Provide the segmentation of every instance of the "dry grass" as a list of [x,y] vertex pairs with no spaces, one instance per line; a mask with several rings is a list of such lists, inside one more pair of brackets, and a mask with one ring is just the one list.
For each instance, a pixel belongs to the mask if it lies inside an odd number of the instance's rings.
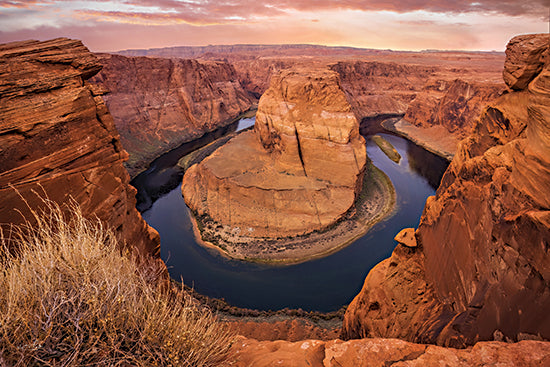
[[112,234],[99,223],[84,219],[76,205],[71,206],[71,219],[66,219],[57,205],[50,203],[50,210],[40,213],[33,213],[38,223],[30,230],[23,228],[10,235],[10,245],[16,242],[18,250],[8,255],[7,240],[2,237],[3,248],[0,252],[0,366],[26,366],[33,365],[56,366],[149,366],[153,365],[212,366],[225,356],[233,337],[225,326],[217,322],[213,314],[196,303],[183,291],[167,285],[160,266],[138,264],[129,254],[122,254]]

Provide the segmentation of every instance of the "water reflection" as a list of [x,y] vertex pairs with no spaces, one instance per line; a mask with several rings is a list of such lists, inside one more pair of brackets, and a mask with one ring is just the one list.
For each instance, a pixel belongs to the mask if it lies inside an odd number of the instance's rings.
[[446,159],[433,154],[418,146],[412,143],[407,146],[407,152],[409,159],[409,164],[410,168],[422,176],[426,178],[431,187],[435,190],[439,187],[442,177],[449,163]]

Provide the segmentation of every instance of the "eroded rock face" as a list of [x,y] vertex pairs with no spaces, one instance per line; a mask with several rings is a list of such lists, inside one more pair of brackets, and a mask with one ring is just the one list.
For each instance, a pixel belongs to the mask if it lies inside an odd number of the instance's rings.
[[297,342],[279,341],[260,341],[239,337],[232,347],[229,358],[221,366],[253,366],[257,367],[278,366],[349,367],[427,366],[483,366],[494,365],[511,367],[516,366],[544,366],[550,363],[550,342],[526,341],[511,344],[500,342],[480,342],[470,348],[462,350],[429,345],[415,344],[395,339],[367,339],[346,341],[336,340],[329,341],[305,340]]
[[438,67],[432,66],[406,65],[394,63],[354,61],[356,62],[344,61],[333,64],[331,68],[339,73],[342,81],[342,86],[348,95],[354,111],[358,119],[380,115],[393,114],[404,114],[409,104],[421,90],[425,80],[438,71]]
[[232,227],[239,233],[253,237],[287,237],[299,235],[325,228],[336,221],[349,210],[361,185],[366,163],[366,152],[364,139],[359,135],[359,126],[343,91],[339,86],[338,75],[328,69],[286,70],[272,79],[271,86],[262,97],[259,104],[254,131],[242,133],[199,164],[190,168],[184,176],[182,191],[188,205],[200,216],[207,216],[220,224]]
[[530,34],[515,37],[511,40],[506,50],[506,60],[503,73],[503,79],[510,88],[514,90],[524,90],[534,78],[542,69],[544,64],[548,62],[548,55],[547,51],[550,40],[550,35]]
[[137,249],[143,254],[159,256],[159,235],[145,223],[135,208],[135,189],[129,185],[129,177],[123,165],[128,156],[122,148],[113,120],[101,97],[96,95],[86,81],[101,69],[101,63],[79,41],[61,38],[43,42],[33,41],[16,42],[0,45],[0,182],[0,224],[21,224],[25,217],[31,221],[28,206],[35,209],[43,205],[42,199],[49,199],[59,203],[66,203],[72,198],[81,206],[84,216],[92,218],[97,217],[114,230],[121,240],[125,241],[128,247]]
[[126,165],[132,177],[148,166],[150,162],[161,154],[175,147],[232,122],[238,116],[251,107],[251,99],[240,85],[233,67],[224,62],[140,57],[126,57],[117,55],[99,54],[103,70],[90,80],[96,84],[113,116],[117,128],[120,133],[122,145],[129,153],[130,157]]
[[503,84],[496,84],[487,82],[479,83],[470,82],[459,79],[455,79],[454,81],[446,83],[442,80],[441,85],[444,93],[441,95],[432,89],[429,83],[424,87],[424,92],[418,94],[416,98],[408,105],[404,119],[414,125],[421,127],[442,126],[455,136],[459,138],[464,138],[470,134],[477,118],[487,103],[498,97],[504,89]]
[[[489,104],[482,113],[471,136],[461,142],[458,152],[444,176],[436,196],[428,199],[416,237],[421,253],[399,258],[393,271],[388,265],[380,265],[371,271],[363,288],[350,307],[344,321],[344,336],[349,337],[371,336],[400,337],[415,341],[427,340],[441,344],[462,347],[480,340],[491,340],[496,334],[512,340],[520,340],[525,333],[550,339],[550,319],[546,310],[550,309],[550,256],[549,251],[550,231],[550,67],[547,62],[532,79],[526,88],[506,94]],[[516,55],[506,59],[505,69],[511,69],[510,64],[530,63],[533,48],[547,40],[548,35],[519,36],[510,42],[508,55]],[[420,301],[413,289],[423,282],[427,283],[428,299]],[[373,323],[379,310],[384,310],[388,316],[377,328]],[[419,321],[405,331],[398,330],[411,315]],[[415,259],[420,271],[411,274],[407,263]],[[397,284],[405,284],[406,289],[397,295],[392,288]],[[403,246],[398,246],[391,258],[402,255]],[[516,81],[505,80],[510,87],[518,88]],[[516,48],[522,50],[523,60],[517,56]],[[378,309],[367,308],[374,302],[378,302]],[[421,329],[434,331],[427,334]]]

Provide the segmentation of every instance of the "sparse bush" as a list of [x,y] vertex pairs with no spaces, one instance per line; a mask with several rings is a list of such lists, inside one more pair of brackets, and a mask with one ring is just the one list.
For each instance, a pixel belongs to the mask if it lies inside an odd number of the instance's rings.
[[[168,284],[162,273],[162,267],[150,261],[138,263],[129,253],[122,253],[112,233],[99,223],[84,219],[77,205],[70,206],[71,215],[68,219],[56,204],[50,203],[48,211],[33,213],[37,224],[20,228],[3,238],[0,253],[0,366],[25,366],[34,365],[57,366],[147,366],[156,365],[207,366],[216,365],[230,347],[232,336],[227,327],[217,322],[214,315],[191,298],[187,293]],[[6,247],[9,239],[11,251]]]

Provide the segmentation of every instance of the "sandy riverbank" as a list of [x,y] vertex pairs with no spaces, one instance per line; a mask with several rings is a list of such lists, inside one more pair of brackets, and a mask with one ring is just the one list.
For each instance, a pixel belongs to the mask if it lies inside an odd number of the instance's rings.
[[375,224],[384,219],[391,214],[395,206],[395,191],[389,178],[384,173],[369,162],[365,176],[363,189],[357,199],[356,204],[339,222],[325,230],[298,237],[274,239],[262,239],[238,236],[207,218],[193,219],[197,241],[207,247],[216,249],[228,257],[248,261],[285,264],[302,262],[326,256],[339,250],[363,235]]
[[418,127],[409,123],[401,118],[391,118],[382,122],[381,124],[384,128],[397,134],[411,141],[429,151],[450,161],[453,158],[458,146],[459,139],[449,132],[442,126],[434,126],[427,128]]

